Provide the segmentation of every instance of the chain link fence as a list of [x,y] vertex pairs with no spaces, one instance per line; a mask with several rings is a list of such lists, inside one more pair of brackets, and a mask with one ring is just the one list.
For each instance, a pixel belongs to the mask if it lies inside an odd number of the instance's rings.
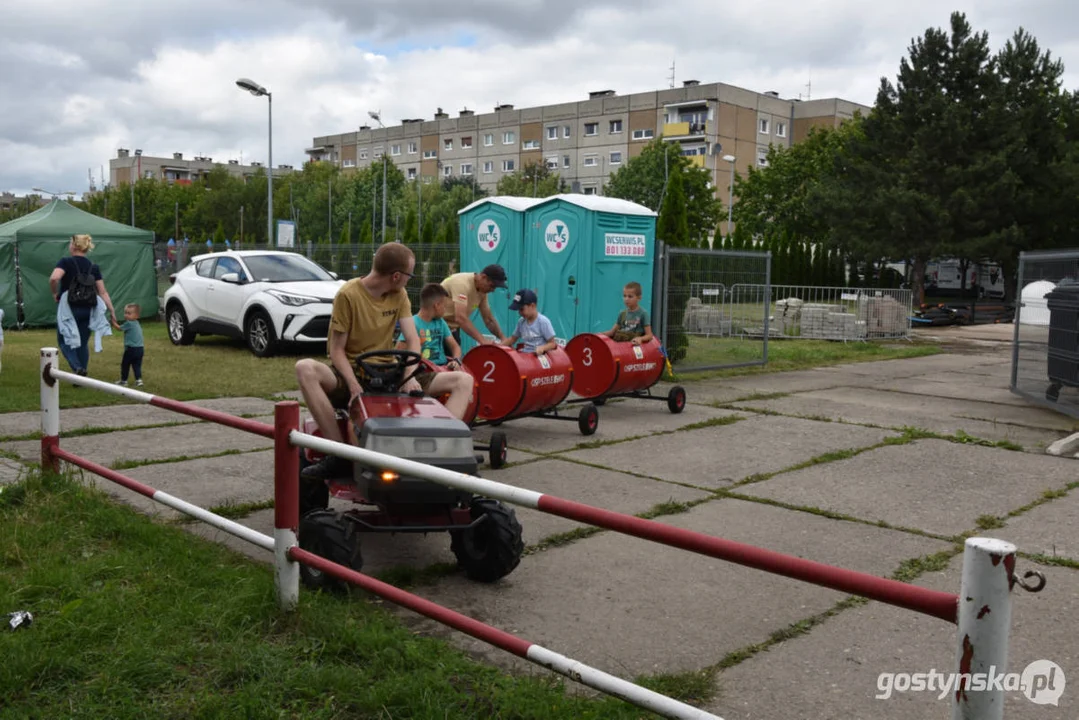
[[1016,306],[1012,363],[1011,390],[1029,400],[1074,417],[1079,417],[1079,250],[1020,253],[1018,278],[1019,297]]
[[[378,246],[367,244],[338,245],[320,244],[294,248],[280,248],[267,245],[246,244],[238,245],[230,247],[235,250],[285,250],[302,254],[346,280],[366,274],[370,269],[373,255]],[[429,282],[441,282],[445,277],[458,271],[460,254],[458,245],[414,244],[409,246],[417,258],[415,276],[407,287],[413,307],[419,308],[419,295],[423,285]],[[165,243],[155,243],[155,264],[159,299],[170,286],[170,276],[190,263],[192,257],[227,248],[199,245],[177,245],[169,246]]]

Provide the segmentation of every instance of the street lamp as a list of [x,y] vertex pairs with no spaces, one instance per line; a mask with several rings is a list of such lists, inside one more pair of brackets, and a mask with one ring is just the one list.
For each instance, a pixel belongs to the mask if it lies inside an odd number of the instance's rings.
[[237,86],[249,92],[256,97],[263,96],[267,97],[268,103],[268,155],[267,172],[268,194],[267,221],[267,241],[270,246],[274,246],[273,219],[273,205],[272,172],[273,168],[272,155],[272,94],[264,87],[247,78],[242,78],[236,81]]
[[[381,242],[385,243],[386,231],[386,191],[387,177],[385,140],[384,142],[382,155],[383,167],[382,207],[382,227]],[[386,129],[380,117],[380,111],[369,111],[368,116],[379,124],[380,128]]]
[[728,215],[728,238],[731,234],[732,217],[733,203],[733,190],[734,176],[736,157],[732,155],[724,155],[722,159],[730,164],[731,170],[729,192]]

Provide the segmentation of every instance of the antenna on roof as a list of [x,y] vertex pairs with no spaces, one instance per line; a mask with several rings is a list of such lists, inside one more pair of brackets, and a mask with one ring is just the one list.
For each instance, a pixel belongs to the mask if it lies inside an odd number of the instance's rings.
[[669,88],[675,88],[675,61],[676,60],[672,59],[672,63],[670,67],[670,75],[668,79],[669,81]]
[[[806,91],[804,99],[808,101],[811,96],[811,76],[810,78],[806,85],[805,84]],[[803,99],[802,95],[803,94],[799,93],[799,100]]]

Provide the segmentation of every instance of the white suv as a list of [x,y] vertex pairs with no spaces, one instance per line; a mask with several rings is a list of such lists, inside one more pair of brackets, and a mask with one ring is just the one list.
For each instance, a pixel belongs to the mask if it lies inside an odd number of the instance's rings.
[[281,342],[326,342],[334,297],[344,281],[302,255],[279,251],[227,251],[196,256],[189,265],[170,277],[171,285],[163,297],[170,341],[177,345],[192,344],[197,334],[233,336],[244,339],[252,353],[259,357],[270,356]]

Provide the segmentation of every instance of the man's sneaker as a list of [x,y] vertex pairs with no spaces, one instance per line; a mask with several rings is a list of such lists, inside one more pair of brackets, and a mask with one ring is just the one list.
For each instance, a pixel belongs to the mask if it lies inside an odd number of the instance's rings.
[[336,456],[327,455],[315,463],[302,470],[301,477],[306,480],[325,480],[339,478],[348,478],[352,476],[352,463]]
[[84,377],[88,376],[88,371],[84,368],[80,368],[76,370],[76,375]]
[[143,387],[144,384],[142,379],[137,379],[136,382],[136,387]]
[[125,380],[119,380],[114,383],[115,384],[120,386],[127,387],[129,383]]

